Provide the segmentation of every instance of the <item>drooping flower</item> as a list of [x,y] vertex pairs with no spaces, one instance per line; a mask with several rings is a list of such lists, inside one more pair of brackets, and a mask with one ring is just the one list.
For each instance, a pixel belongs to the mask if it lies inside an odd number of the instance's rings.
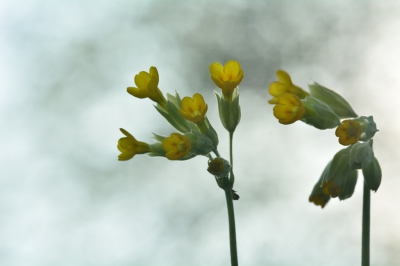
[[202,95],[198,93],[197,93],[193,95],[193,98],[188,97],[184,97],[182,100],[181,104],[181,108],[179,112],[185,119],[195,123],[197,123],[203,120],[206,113],[208,109],[208,105],[206,104]]
[[165,138],[162,142],[162,147],[166,152],[166,157],[170,160],[176,160],[180,159],[184,157],[190,152],[191,148],[191,143],[188,137],[178,133],[172,133],[169,137]]
[[157,69],[158,68],[151,66],[149,72],[142,71],[135,76],[134,80],[137,87],[127,87],[128,94],[129,93],[135,97],[140,98],[148,98],[165,108],[166,104],[166,100],[159,88],[158,89],[159,77]]
[[230,60],[223,66],[217,62],[212,63],[210,66],[210,71],[211,77],[217,87],[221,88],[223,94],[226,99],[230,99],[232,95],[233,91],[241,82],[243,78],[244,72],[241,67],[240,63],[234,60]]
[[151,149],[147,143],[138,141],[128,132],[125,130],[121,128],[121,132],[127,137],[120,138],[118,141],[117,149],[122,153],[118,156],[118,160],[123,161],[128,160],[135,156],[137,154],[144,154],[152,151],[151,150]]
[[278,98],[278,102],[276,105],[273,109],[274,116],[279,120],[279,123],[284,124],[289,124],[293,123],[298,120],[301,119],[305,111],[305,109],[301,101],[296,95],[289,93],[282,93]]
[[269,92],[273,97],[273,99],[269,100],[270,105],[271,104],[277,104],[278,102],[278,98],[281,94],[286,93],[290,93],[296,95],[298,98],[303,99],[310,94],[301,88],[293,84],[291,78],[289,74],[283,70],[279,70],[275,73],[279,81],[272,82],[269,87]]
[[362,129],[360,124],[357,122],[353,120],[344,120],[341,125],[338,126],[335,132],[335,136],[339,137],[339,143],[345,146],[347,146],[356,143],[360,138],[362,133]]

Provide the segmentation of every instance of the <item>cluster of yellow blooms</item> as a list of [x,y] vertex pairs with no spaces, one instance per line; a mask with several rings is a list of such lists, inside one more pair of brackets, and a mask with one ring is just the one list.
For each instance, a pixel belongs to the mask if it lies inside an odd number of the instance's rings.
[[[219,157],[219,153],[217,149],[218,143],[218,136],[214,129],[211,125],[206,115],[208,107],[201,94],[196,93],[191,97],[184,97],[182,100],[177,92],[175,96],[168,94],[165,97],[158,86],[159,82],[159,76],[157,68],[151,66],[149,72],[143,71],[136,75],[134,79],[136,87],[127,87],[127,92],[137,98],[148,98],[156,103],[155,108],[178,132],[171,133],[170,136],[163,136],[154,134],[155,144],[150,144],[136,140],[130,133],[123,129],[119,129],[126,137],[120,138],[118,142],[118,148],[121,153],[117,159],[124,161],[132,158],[137,154],[147,154],[151,156],[163,156],[170,160],[186,160],[198,155],[204,155],[212,160],[211,152],[214,152],[217,157]],[[210,67],[210,75],[216,86],[222,90],[222,95],[216,93],[221,121],[225,128],[232,134],[240,120],[240,112],[238,86],[243,79],[244,73],[239,62],[230,59],[223,67],[219,62],[214,62]],[[229,163],[220,157],[218,160],[214,161],[210,171],[217,177],[222,174],[226,176],[230,169]],[[215,169],[222,170],[216,172]]]
[[282,70],[278,70],[276,74],[279,81],[272,82],[269,87],[269,93],[274,97],[268,102],[275,105],[273,109],[274,116],[278,119],[280,124],[291,124],[299,120],[319,129],[327,129],[336,128],[335,134],[338,138],[340,144],[348,147],[339,151],[328,164],[325,169],[319,180],[314,187],[310,196],[309,201],[323,208],[330,199],[337,197],[342,200],[346,199],[352,196],[357,180],[357,169],[362,169],[366,185],[371,190],[376,191],[380,185],[382,173],[378,162],[374,155],[372,147],[373,142],[372,138],[378,130],[372,116],[367,117],[363,116],[358,117],[348,102],[341,96],[337,93],[317,83],[309,84],[310,93],[304,90],[293,83],[289,74]]

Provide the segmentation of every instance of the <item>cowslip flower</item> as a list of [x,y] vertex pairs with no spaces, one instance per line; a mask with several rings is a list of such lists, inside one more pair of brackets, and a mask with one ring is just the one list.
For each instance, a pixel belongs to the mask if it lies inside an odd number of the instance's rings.
[[137,154],[144,154],[152,151],[151,150],[151,149],[147,143],[138,141],[128,132],[120,127],[120,131],[127,137],[120,138],[118,141],[117,149],[122,153],[118,156],[118,160],[123,161],[128,160],[132,158]]
[[221,88],[223,94],[226,99],[231,99],[232,94],[234,90],[241,82],[244,76],[244,72],[241,67],[240,63],[234,60],[230,60],[223,66],[217,62],[212,63],[210,66],[210,74],[212,79],[217,87]]
[[278,98],[278,102],[276,105],[273,109],[274,116],[279,120],[279,123],[284,124],[289,124],[293,123],[298,120],[301,119],[305,111],[305,109],[301,101],[296,95],[289,93],[282,93]]
[[344,120],[341,125],[338,126],[335,132],[335,136],[339,137],[339,143],[345,146],[347,146],[356,143],[360,138],[362,133],[362,129],[360,124],[358,122],[351,120]]
[[170,160],[176,160],[180,159],[184,157],[190,152],[191,148],[191,143],[188,137],[178,133],[172,133],[169,137],[165,138],[162,142],[162,147],[166,153],[166,157]]
[[161,105],[165,109],[166,104],[166,100],[159,88],[158,89],[159,77],[157,69],[158,68],[151,66],[149,72],[142,71],[135,76],[134,80],[137,87],[127,87],[128,94],[129,93],[135,97],[140,98],[148,98],[157,103]]
[[193,98],[188,97],[184,97],[181,102],[181,108],[178,112],[187,120],[196,123],[198,123],[203,120],[206,113],[208,109],[208,105],[206,104],[202,95],[198,93],[197,93],[193,95]]
[[278,102],[278,98],[281,94],[286,93],[290,93],[296,95],[298,98],[303,99],[310,94],[301,88],[293,84],[291,78],[289,74],[283,70],[279,70],[275,73],[279,81],[272,82],[269,87],[269,92],[273,97],[273,99],[269,100],[270,105],[271,104],[277,104]]

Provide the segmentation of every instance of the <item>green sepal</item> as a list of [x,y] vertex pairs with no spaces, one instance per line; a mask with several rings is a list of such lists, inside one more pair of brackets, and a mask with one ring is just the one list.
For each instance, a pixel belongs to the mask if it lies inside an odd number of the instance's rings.
[[324,176],[324,181],[328,182],[333,179],[334,184],[337,186],[342,186],[342,190],[343,189],[349,176],[351,175],[352,171],[351,167],[349,165],[350,148],[348,147],[337,152],[330,163],[329,168],[327,166],[327,171]]
[[331,162],[329,162],[327,166],[325,168],[319,179],[316,184],[315,184],[309,197],[309,202],[313,202],[315,205],[320,206],[322,207],[320,208],[324,208],[331,198],[331,196],[324,193],[322,187],[322,181],[323,181],[327,171],[329,169],[330,165]]
[[153,144],[151,144],[149,145],[152,151],[149,153],[148,154],[150,157],[154,157],[159,156],[164,157],[166,156],[166,152],[165,151],[162,147],[162,143],[161,142],[157,142]]
[[315,82],[312,84],[308,84],[311,96],[320,100],[324,102],[341,118],[357,117],[357,115],[352,108],[348,102],[341,96],[337,93],[332,90],[325,87]]
[[352,169],[362,169],[369,165],[373,160],[374,158],[374,153],[372,147],[373,143],[373,139],[363,143],[358,142],[350,146],[351,147],[349,161],[349,165],[350,165]]
[[352,170],[346,181],[346,183],[342,191],[338,196],[340,200],[344,200],[351,197],[353,195],[357,181],[358,175],[358,171],[356,170]]
[[233,93],[232,97],[232,101],[229,101],[222,97],[215,91],[215,94],[217,98],[220,119],[222,124],[228,132],[232,133],[235,131],[236,127],[239,123],[241,118],[241,111],[239,103],[239,95],[236,88]]
[[334,128],[341,124],[340,119],[330,107],[324,102],[316,98],[312,97],[306,97],[305,99],[301,100],[305,109],[305,112],[301,120],[306,123],[319,129],[329,129]]
[[204,120],[205,124],[208,130],[206,131],[205,135],[206,135],[213,141],[215,149],[216,148],[218,147],[219,141],[217,133],[213,127],[212,126],[207,117],[206,115],[204,118]]
[[191,148],[190,153],[196,155],[206,155],[210,153],[213,149],[214,148],[213,141],[205,135],[197,131],[191,131],[191,132],[184,134],[187,138],[188,137],[191,143]]
[[378,160],[374,157],[373,161],[367,166],[364,168],[362,170],[367,187],[371,190],[376,192],[378,189],[380,185],[382,177],[382,174],[380,166]]
[[360,140],[362,141],[366,141],[372,138],[375,134],[375,133],[379,131],[376,126],[376,124],[373,119],[373,116],[365,117],[367,116],[362,116],[354,119],[353,120],[359,123],[361,126],[363,132],[361,135]]

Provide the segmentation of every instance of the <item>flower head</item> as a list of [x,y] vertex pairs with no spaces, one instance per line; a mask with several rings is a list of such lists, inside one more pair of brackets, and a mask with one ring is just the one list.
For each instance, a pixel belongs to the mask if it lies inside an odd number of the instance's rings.
[[341,125],[338,126],[335,132],[335,136],[339,137],[339,143],[345,146],[347,146],[356,143],[360,138],[362,133],[362,129],[360,124],[357,122],[353,120],[344,120]]
[[217,87],[221,88],[223,94],[225,98],[230,99],[234,89],[240,84],[243,79],[244,73],[241,67],[240,63],[234,60],[230,60],[223,66],[217,62],[212,63],[210,66],[210,71],[211,77]]
[[305,109],[301,101],[296,95],[289,93],[283,93],[278,97],[278,101],[276,105],[273,109],[274,116],[279,120],[279,123],[284,124],[289,124],[293,123],[298,120],[301,119],[305,111]]
[[270,105],[271,104],[277,104],[278,102],[278,98],[281,94],[286,93],[290,93],[296,95],[298,98],[303,99],[310,94],[301,88],[293,84],[291,78],[289,74],[283,70],[279,70],[275,73],[279,81],[272,82],[269,87],[269,92],[273,97],[273,99],[269,100]]
[[204,99],[201,94],[197,93],[193,95],[193,98],[188,97],[184,97],[182,100],[181,104],[181,108],[179,112],[185,119],[195,123],[202,121],[208,109],[208,105],[205,103]]
[[166,157],[170,160],[176,160],[180,159],[184,157],[190,152],[191,148],[191,143],[188,137],[178,133],[172,133],[169,137],[165,138],[162,142],[162,147],[166,152]]
[[165,107],[166,103],[166,99],[158,88],[159,78],[158,72],[156,67],[150,67],[149,72],[142,71],[136,75],[134,80],[137,87],[127,87],[128,94],[129,93],[135,97],[140,98],[148,98],[164,107]]
[[121,128],[120,131],[127,137],[119,138],[117,147],[121,153],[118,157],[118,160],[123,161],[131,159],[134,155],[139,154],[144,154],[148,152],[151,152],[151,149],[147,143],[141,142],[136,140],[130,133],[125,130]]

